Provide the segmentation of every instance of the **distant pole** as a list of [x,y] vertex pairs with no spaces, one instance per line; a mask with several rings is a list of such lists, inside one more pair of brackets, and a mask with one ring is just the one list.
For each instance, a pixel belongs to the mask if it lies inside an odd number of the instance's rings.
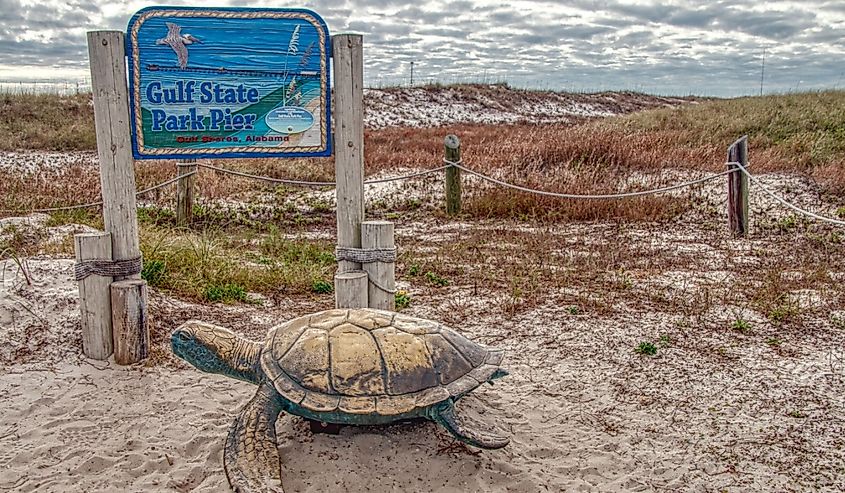
[[760,96],[764,95],[763,94],[764,77],[765,69],[765,64],[766,50],[764,45],[763,50],[761,69],[760,92]]
[[[448,166],[445,171],[446,211],[448,215],[455,215],[461,213],[461,176],[460,169],[454,166]],[[454,135],[448,135],[445,139],[445,157],[447,162],[459,163],[461,159],[460,139]]]
[[[737,236],[744,236],[748,234],[749,196],[749,179],[739,168],[736,164],[728,164],[728,170],[736,170],[728,175],[728,216],[731,233]],[[729,147],[727,161],[731,163],[737,162],[747,169],[748,163],[748,143],[747,136],[743,136]]]
[[176,162],[178,176],[187,175],[181,178],[177,181],[177,197],[176,218],[177,226],[183,227],[191,224],[194,204],[194,192],[195,174],[188,174],[197,171],[196,159],[185,159]]
[[411,61],[410,64],[410,85],[413,86],[414,84],[414,61]]
[[[361,248],[361,226],[364,216],[364,194],[363,177],[364,159],[363,88],[363,36],[350,34],[332,36],[332,46],[334,73],[335,139],[336,199],[337,243],[338,247]],[[362,264],[350,261],[338,260],[338,273],[335,277],[336,305],[360,304],[359,308],[367,308],[367,279],[365,273],[363,280],[345,274],[351,271],[360,271]],[[362,289],[364,293],[353,293],[347,291]]]

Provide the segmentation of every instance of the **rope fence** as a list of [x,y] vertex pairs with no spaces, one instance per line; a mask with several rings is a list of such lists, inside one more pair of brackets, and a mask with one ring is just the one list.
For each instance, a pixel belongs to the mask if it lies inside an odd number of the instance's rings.
[[462,165],[462,161],[453,162],[443,159],[446,163],[483,180],[501,186],[528,193],[559,198],[570,199],[601,200],[599,199],[617,199],[630,198],[663,193],[689,187],[721,177],[734,172],[730,170],[698,179],[667,187],[648,190],[615,194],[600,194],[596,195],[586,194],[575,194],[552,192],[534,189],[506,182],[478,172]]
[[[725,171],[674,185],[646,190],[611,194],[578,194],[540,190],[508,182],[474,170],[464,165],[462,159],[452,160],[444,158],[444,165],[425,170],[397,176],[363,181],[365,186],[413,179],[450,169],[458,169],[489,183],[522,192],[543,196],[575,200],[614,200],[632,198],[666,193],[699,185],[734,173],[739,172],[758,185],[763,192],[777,202],[799,214],[821,221],[840,226],[845,226],[845,221],[823,216],[796,206],[773,192],[749,172],[746,165],[736,161],[729,161],[724,164],[734,166]],[[322,181],[310,181],[274,178],[243,172],[206,164],[197,163],[197,167],[205,168],[219,173],[276,184],[312,187],[328,187],[335,186],[336,182]],[[10,210],[2,210],[3,213],[16,213],[51,212],[80,209],[101,206],[103,201],[84,204],[37,209],[28,211]],[[137,192],[137,196],[165,187],[197,173],[196,170],[178,176],[161,183]]]
[[[19,210],[0,210],[3,213],[10,213],[25,214],[38,213],[53,212],[82,209],[101,206],[103,205],[103,201],[99,201],[90,203],[75,205],[36,209],[27,211]],[[143,195],[149,192],[163,188],[176,182],[183,178],[196,174],[196,170],[174,178],[173,178],[161,183],[136,192],[136,197]]]

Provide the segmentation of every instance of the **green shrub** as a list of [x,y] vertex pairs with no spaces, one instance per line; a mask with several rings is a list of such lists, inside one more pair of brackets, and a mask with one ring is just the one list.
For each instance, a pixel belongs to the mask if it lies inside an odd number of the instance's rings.
[[333,292],[333,287],[332,283],[323,279],[316,279],[312,284],[312,289],[311,287],[312,292],[319,294],[329,294]]
[[411,302],[411,298],[410,294],[405,290],[399,290],[394,294],[395,308],[398,312],[409,306]]
[[647,341],[643,341],[635,348],[635,352],[639,354],[652,356],[657,353],[657,347],[654,343]]
[[230,283],[225,284],[212,284],[206,287],[204,294],[205,299],[210,302],[248,302],[250,301],[244,287],[238,284]]
[[145,261],[142,268],[141,277],[152,287],[157,287],[162,285],[165,277],[166,269],[166,265],[164,261],[156,259]]

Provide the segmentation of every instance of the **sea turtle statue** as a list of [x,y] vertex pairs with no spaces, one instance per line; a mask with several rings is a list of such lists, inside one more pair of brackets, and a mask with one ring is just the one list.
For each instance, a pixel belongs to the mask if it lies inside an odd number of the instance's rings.
[[281,471],[275,431],[275,421],[282,411],[319,422],[358,425],[384,424],[406,419],[426,418],[441,425],[460,441],[476,447],[492,449],[504,447],[510,440],[492,433],[467,428],[456,414],[455,401],[482,384],[507,375],[500,366],[504,351],[483,346],[438,323],[391,312],[369,309],[334,309],[300,317],[272,328],[263,343],[249,341],[224,328],[198,321],[186,322],[174,331],[171,338],[173,352],[202,371],[222,374],[258,385],[257,393],[230,426],[224,450],[224,470],[233,489],[240,492],[281,491]]

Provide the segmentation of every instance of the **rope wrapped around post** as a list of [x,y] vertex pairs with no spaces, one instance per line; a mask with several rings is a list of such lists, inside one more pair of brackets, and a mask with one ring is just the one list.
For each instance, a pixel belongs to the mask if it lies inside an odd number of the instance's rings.
[[92,275],[97,275],[105,277],[126,277],[141,273],[142,269],[142,256],[130,259],[116,260],[101,259],[85,260],[76,262],[74,268],[74,277],[76,281],[80,281]]
[[[366,264],[378,262],[395,263],[396,259],[396,248],[375,248],[369,249],[345,247],[336,247],[335,254],[337,261],[347,261],[362,264]],[[369,282],[386,293],[395,294],[397,290],[388,288],[380,284],[374,279],[370,278]],[[347,271],[350,272],[358,272],[356,271]]]
[[395,263],[396,259],[396,248],[377,248],[369,249],[345,247],[336,247],[335,252],[336,260],[341,261],[348,261],[362,264],[378,262]]

